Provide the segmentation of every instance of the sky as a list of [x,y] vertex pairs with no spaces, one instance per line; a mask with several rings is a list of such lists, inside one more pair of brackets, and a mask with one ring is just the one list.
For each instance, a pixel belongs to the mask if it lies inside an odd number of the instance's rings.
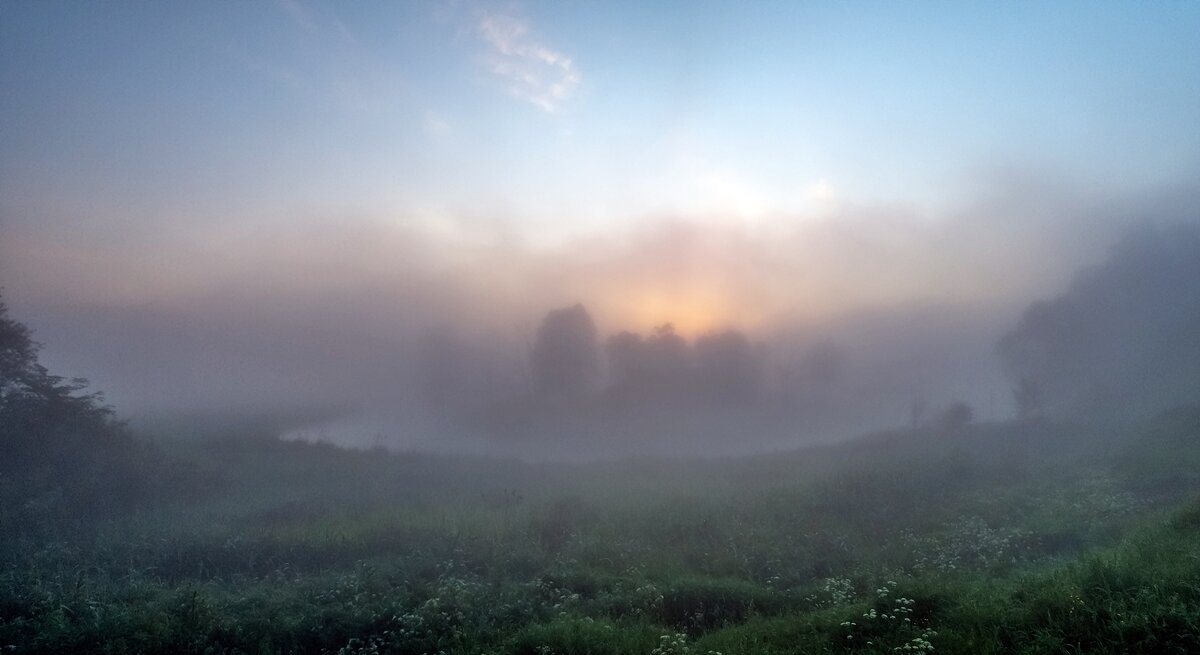
[[[549,308],[584,301],[604,331],[673,322],[687,335],[730,326],[766,334],[904,305],[943,304],[1008,311],[1064,288],[1075,269],[1098,260],[1123,228],[1140,220],[1177,220],[1200,186],[1200,6],[1194,3],[488,2],[335,3],[279,0],[259,2],[147,3],[3,2],[0,15],[0,285],[17,314],[60,342],[46,351],[62,366],[122,388],[122,378],[90,343],[82,313],[136,308],[190,324],[210,322],[214,334],[322,329],[363,341],[449,321],[521,340]],[[215,335],[203,343],[229,351]]]
[[148,5],[144,3],[8,3],[3,28],[3,188],[7,221],[58,223],[124,239],[128,232],[184,231],[231,223],[312,220],[343,213],[428,223],[436,230],[473,232],[484,222],[539,242],[637,223],[652,215],[763,217],[820,212],[830,202],[889,203],[935,213],[963,197],[990,166],[1017,165],[1063,172],[1084,184],[1129,191],[1196,167],[1200,132],[1188,126],[1200,112],[1200,9],[1191,4],[1035,3],[548,3],[544,4],[394,3],[321,4],[287,0],[276,2]]

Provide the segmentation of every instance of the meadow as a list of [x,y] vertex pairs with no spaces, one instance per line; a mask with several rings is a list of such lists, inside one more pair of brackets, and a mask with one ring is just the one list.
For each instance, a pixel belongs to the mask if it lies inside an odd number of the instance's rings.
[[152,441],[154,466],[163,473],[155,497],[117,512],[56,513],[54,493],[39,496],[6,513],[0,552],[0,650],[6,653],[443,653],[704,655],[746,653],[1200,653],[1200,408],[1184,408],[1144,421],[1099,426],[1031,421],[903,430],[767,456],[537,464],[511,460],[343,449],[258,436]]
[[0,0],[0,655],[1200,655],[1200,2],[944,2],[417,0]]

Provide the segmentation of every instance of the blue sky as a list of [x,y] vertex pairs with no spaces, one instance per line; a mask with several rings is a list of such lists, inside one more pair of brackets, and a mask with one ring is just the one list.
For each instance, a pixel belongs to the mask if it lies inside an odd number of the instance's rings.
[[145,231],[193,229],[225,222],[269,222],[348,214],[470,231],[492,223],[532,240],[607,230],[665,215],[795,219],[831,203],[884,203],[933,212],[971,192],[996,167],[1020,167],[1066,177],[1076,183],[1124,190],[1169,183],[1196,171],[1200,157],[1200,6],[1192,3],[453,3],[329,4],[290,0],[258,3],[7,3],[0,39],[1,188],[5,221],[93,225],[89,237],[131,238]]
[[456,290],[430,294],[478,308],[481,298],[533,316],[554,302],[590,301],[615,319],[647,324],[694,315],[693,330],[907,302],[1029,298],[1091,260],[1114,235],[1097,211],[1168,188],[1196,189],[1200,153],[1200,4],[1145,3],[320,3],[309,0],[201,3],[7,3],[0,26],[0,275],[16,302],[138,304],[220,296],[257,286],[260,297],[299,296],[316,286],[335,298],[389,278],[398,288],[432,275]]

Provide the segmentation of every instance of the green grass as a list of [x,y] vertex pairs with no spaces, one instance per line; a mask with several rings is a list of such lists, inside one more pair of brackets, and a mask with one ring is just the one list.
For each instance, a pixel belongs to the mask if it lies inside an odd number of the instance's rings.
[[588,654],[593,653],[916,653],[1200,653],[1200,510],[1189,468],[1200,451],[1200,411],[1172,414],[1150,425],[1107,430],[1047,424],[984,425],[953,433],[898,433],[767,458],[543,465],[424,455],[388,455],[259,440],[165,443],[161,448],[193,474],[189,482],[128,514],[47,523],[34,532],[7,525],[0,540],[0,653],[283,653],[287,652]]

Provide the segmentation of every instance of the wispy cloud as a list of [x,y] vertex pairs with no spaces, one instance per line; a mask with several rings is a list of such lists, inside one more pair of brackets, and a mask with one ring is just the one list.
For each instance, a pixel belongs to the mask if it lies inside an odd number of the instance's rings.
[[571,58],[565,54],[539,43],[530,33],[529,22],[506,14],[486,13],[480,15],[475,27],[479,36],[489,47],[486,63],[491,73],[505,81],[509,92],[515,97],[531,103],[549,113],[555,113],[581,82],[581,77]]

